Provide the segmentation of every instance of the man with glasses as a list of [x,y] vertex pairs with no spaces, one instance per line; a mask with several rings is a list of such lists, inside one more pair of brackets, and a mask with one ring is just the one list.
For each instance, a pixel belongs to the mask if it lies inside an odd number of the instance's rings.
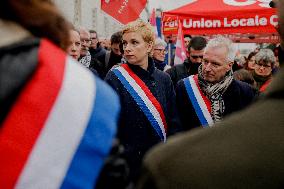
[[153,60],[156,68],[162,71],[165,71],[171,68],[165,61],[165,57],[167,53],[167,45],[165,41],[160,38],[157,38],[155,41],[155,43],[153,53]]
[[235,55],[235,52],[232,41],[223,37],[218,37],[209,41],[204,51],[203,64],[198,68],[198,72],[196,75],[192,75],[178,82],[176,90],[177,96],[177,103],[184,130],[188,130],[200,126],[207,127],[220,120],[225,116],[226,116],[245,107],[251,103],[257,93],[252,87],[245,83],[233,80],[232,67]]
[[170,76],[173,82],[174,86],[176,86],[177,82],[182,79],[188,77],[188,76],[196,74],[199,66],[200,66],[202,62],[204,49],[207,43],[205,38],[197,36],[198,37],[193,37],[190,42],[190,44],[188,48],[189,56],[184,62],[183,64],[176,65],[174,66],[170,69],[166,71]]
[[94,30],[89,30],[91,42],[90,47],[90,52],[91,56],[97,59],[99,58],[97,57],[104,56],[106,54],[106,50],[100,46],[99,39],[96,31]]
[[89,67],[91,63],[91,56],[89,50],[91,44],[90,33],[84,28],[80,28],[79,32],[80,36],[81,44],[81,48],[79,62],[84,65],[84,66]]
[[[205,188],[212,188],[225,189],[229,188],[272,189],[283,188],[284,172],[284,159],[283,152],[284,140],[283,136],[284,130],[284,97],[283,93],[284,89],[284,70],[282,67],[275,77],[264,95],[260,100],[244,110],[227,118],[210,129],[198,129],[173,138],[164,145],[161,145],[152,150],[146,157],[144,164],[144,172],[141,177],[140,183],[138,189],[150,188],[155,189],[192,188],[198,189]],[[284,0],[279,0],[277,3],[279,19],[279,32],[280,36],[284,41]]]

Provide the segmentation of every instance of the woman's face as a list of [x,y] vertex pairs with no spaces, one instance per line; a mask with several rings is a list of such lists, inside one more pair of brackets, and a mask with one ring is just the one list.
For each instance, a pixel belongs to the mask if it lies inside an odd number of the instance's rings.
[[131,32],[123,34],[123,43],[124,55],[129,64],[138,65],[141,67],[145,66],[147,64],[148,60],[148,55],[152,48],[153,44],[146,43],[139,32]]
[[163,61],[162,62],[165,60],[165,56],[167,52],[164,46],[155,46],[153,53],[153,58],[154,58],[159,61]]
[[255,65],[255,73],[260,76],[266,77],[270,75],[271,75],[272,71],[272,68],[271,63],[265,64],[261,61],[256,64]]
[[254,70],[255,68],[255,56],[252,56],[250,60],[248,60],[248,69],[250,70]]

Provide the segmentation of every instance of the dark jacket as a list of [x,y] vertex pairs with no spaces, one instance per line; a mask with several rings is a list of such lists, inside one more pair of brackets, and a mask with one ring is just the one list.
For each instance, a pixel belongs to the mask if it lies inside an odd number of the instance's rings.
[[102,75],[103,77],[101,78],[105,78],[105,77],[107,73],[113,66],[118,64],[121,63],[122,56],[118,55],[117,55],[112,51],[108,51],[104,54],[103,54],[97,58],[99,62],[101,62],[103,72]]
[[89,65],[90,70],[94,72],[94,69],[96,73],[95,74],[99,76],[102,79],[104,79],[105,75],[105,71],[104,62],[100,61],[99,58],[100,57],[105,55],[106,54],[106,50],[104,48],[98,47],[96,49],[90,48],[89,53],[90,51],[91,56],[91,60],[90,67]]
[[174,85],[175,88],[178,82],[178,81],[191,75],[197,74],[198,72],[198,66],[201,64],[194,64],[188,59],[186,59],[183,64],[176,65],[171,68],[165,71],[169,74]]
[[[250,104],[254,99],[256,94],[256,90],[246,83],[240,81],[234,80],[232,82],[223,95],[223,99],[225,104],[224,117],[232,113],[240,110],[244,108]],[[200,126],[201,124],[193,107],[192,103],[189,99],[183,80],[180,80],[177,85],[176,91],[177,97],[177,105],[180,117],[183,127],[184,130],[187,130]]]
[[[118,137],[125,148],[125,156],[129,164],[131,178],[136,178],[140,169],[142,159],[147,150],[157,143],[162,141],[140,108],[119,80],[112,70],[108,72],[108,73],[105,79],[116,91],[120,97],[121,105],[121,112],[118,133]],[[165,115],[168,127],[168,135],[173,134],[180,126],[178,115],[176,110],[175,95],[174,89],[171,80],[167,74],[155,68],[151,59],[149,59],[149,65],[147,71],[138,66],[134,65],[128,64],[130,68],[147,86],[152,93],[160,103]]]
[[144,163],[144,169],[138,189],[175,189],[192,188],[196,189],[213,188],[217,189],[238,188],[261,189],[278,189],[284,187],[284,153],[283,149],[284,143],[283,137],[284,131],[284,69],[281,69],[272,82],[270,87],[263,98],[243,111],[228,117],[214,127],[206,129],[198,129],[173,138],[165,145],[161,145],[152,150],[147,156]]
[[106,50],[105,49],[101,47],[97,47],[96,49],[90,48],[89,51],[92,57],[96,58],[97,60],[98,58],[99,57],[105,54],[106,52]]

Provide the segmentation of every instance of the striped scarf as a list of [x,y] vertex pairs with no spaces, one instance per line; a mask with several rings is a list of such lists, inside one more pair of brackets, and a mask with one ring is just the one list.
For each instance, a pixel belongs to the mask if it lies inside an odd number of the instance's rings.
[[86,55],[86,56],[83,57],[78,61],[86,67],[89,67],[91,62],[91,55],[89,51],[88,51]]
[[214,121],[215,122],[221,120],[222,117],[225,110],[225,106],[223,98],[223,95],[233,80],[233,74],[232,70],[228,71],[224,77],[220,82],[213,84],[206,81],[203,76],[202,71],[202,65],[201,65],[198,70],[198,81],[202,91],[204,92],[209,99],[211,103],[211,115]]

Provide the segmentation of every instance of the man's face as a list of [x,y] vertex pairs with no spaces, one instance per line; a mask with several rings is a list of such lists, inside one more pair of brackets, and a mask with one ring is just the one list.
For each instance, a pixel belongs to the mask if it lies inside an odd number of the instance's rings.
[[86,31],[82,30],[80,32],[80,39],[82,44],[81,49],[81,53],[80,51],[81,56],[86,56],[88,51],[90,47],[91,42],[90,38],[90,34]]
[[119,47],[119,43],[113,43],[115,44],[111,44],[111,51],[116,55],[121,56],[120,48]]
[[91,44],[91,48],[96,49],[97,47],[98,41],[97,34],[95,33],[90,33]]
[[189,50],[190,55],[189,57],[191,62],[193,63],[197,63],[201,64],[203,59],[204,49],[200,50],[195,50],[192,48],[190,48],[190,52]]
[[227,49],[224,47],[215,47],[213,48],[209,48],[205,51],[204,55],[204,59],[202,65],[202,72],[205,80],[211,83],[216,83],[222,80],[226,74],[231,68],[232,67],[232,63],[229,63],[227,59]]
[[73,30],[70,30],[69,36],[70,38],[70,44],[67,49],[67,53],[75,59],[76,59],[77,61],[80,56],[81,45],[80,36],[78,32]]
[[185,47],[188,48],[188,47],[190,43],[190,39],[191,38],[188,37],[184,38]]

